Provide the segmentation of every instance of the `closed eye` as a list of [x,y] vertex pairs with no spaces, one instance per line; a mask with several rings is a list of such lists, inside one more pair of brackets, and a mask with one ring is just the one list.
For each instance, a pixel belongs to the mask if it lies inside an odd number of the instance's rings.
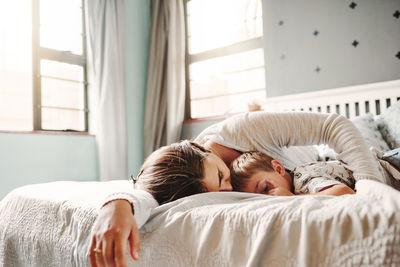
[[269,187],[267,184],[263,190],[263,193],[268,193],[269,189]]
[[273,185],[267,181],[265,181],[265,185],[264,189],[262,186],[261,188],[263,188],[262,191],[262,193],[269,193],[267,192],[274,188],[274,185]]

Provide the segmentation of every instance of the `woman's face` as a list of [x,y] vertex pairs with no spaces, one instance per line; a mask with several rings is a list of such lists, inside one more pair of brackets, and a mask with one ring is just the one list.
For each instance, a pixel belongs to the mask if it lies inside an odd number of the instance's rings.
[[232,186],[230,180],[230,173],[229,169],[223,161],[217,156],[211,153],[205,158],[203,165],[204,169],[204,175],[203,182],[206,187],[208,192],[228,191],[232,191]]

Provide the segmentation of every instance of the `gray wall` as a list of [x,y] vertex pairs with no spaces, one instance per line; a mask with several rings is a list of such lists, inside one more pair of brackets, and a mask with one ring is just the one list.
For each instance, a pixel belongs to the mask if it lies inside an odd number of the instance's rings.
[[[354,85],[398,79],[400,78],[400,19],[394,16],[395,12],[400,10],[400,0],[354,0],[355,8],[350,7],[352,1],[344,0],[263,0],[264,38],[267,96],[277,96]],[[355,40],[359,43],[356,47],[352,45]]]

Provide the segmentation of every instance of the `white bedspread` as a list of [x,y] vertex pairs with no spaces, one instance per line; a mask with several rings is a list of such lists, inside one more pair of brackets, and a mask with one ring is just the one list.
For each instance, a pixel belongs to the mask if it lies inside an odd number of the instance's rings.
[[[313,266],[348,266],[352,265],[383,266],[400,266],[400,192],[382,184],[372,181],[364,180],[357,183],[357,194],[339,197],[321,196],[274,197],[261,195],[231,192],[207,193],[189,197],[156,208],[149,221],[141,230],[141,250],[139,263],[129,260],[129,266]],[[107,182],[59,182],[27,186],[15,190],[0,202],[0,266],[88,266],[87,251],[90,241],[90,230],[96,216],[98,207],[106,195],[114,191],[129,190],[131,183],[127,181]]]

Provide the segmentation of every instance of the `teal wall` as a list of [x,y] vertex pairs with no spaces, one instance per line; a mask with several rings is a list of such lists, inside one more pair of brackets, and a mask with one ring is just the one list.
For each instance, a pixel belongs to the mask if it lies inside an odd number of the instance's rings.
[[[95,136],[69,135],[23,134],[0,133],[0,200],[13,189],[20,186],[28,184],[64,180],[83,181],[98,180],[98,159]],[[129,173],[137,175],[143,160],[143,151],[142,146],[145,90],[146,89],[147,58],[149,41],[150,19],[150,0],[126,0],[126,71],[128,151]]]
[[94,136],[70,135],[27,134],[18,134],[0,133],[0,200],[12,189],[20,186],[33,183],[39,183],[62,180],[85,181],[97,179],[98,175],[97,151]]
[[128,168],[129,174],[137,175],[143,160],[143,150],[142,146],[143,134],[144,107],[147,75],[147,65],[150,25],[150,0],[126,0],[125,4],[126,12],[126,71],[127,103],[127,120],[128,142]]

